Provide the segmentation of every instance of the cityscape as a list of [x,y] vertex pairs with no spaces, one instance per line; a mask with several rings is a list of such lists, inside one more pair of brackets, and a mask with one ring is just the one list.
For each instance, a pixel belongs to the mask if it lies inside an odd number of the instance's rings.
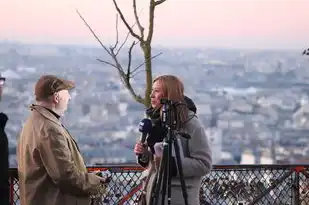
[[[213,146],[213,158],[215,164],[266,164],[307,163],[309,151],[308,141],[309,127],[309,106],[308,102],[309,86],[308,82],[309,76],[309,60],[298,50],[270,50],[187,48],[155,47],[153,52],[162,54],[153,60],[153,75],[166,74],[175,74],[183,80],[185,85],[185,94],[193,100],[197,107],[197,113],[204,125],[210,142]],[[77,86],[73,92],[69,108],[63,119],[64,123],[77,141],[87,165],[91,165],[119,163],[135,163],[135,156],[133,150],[135,142],[139,139],[138,124],[144,115],[145,107],[134,101],[119,79],[117,71],[113,68],[97,61],[96,58],[105,59],[109,58],[100,48],[87,46],[69,45],[24,44],[13,42],[0,42],[0,69],[1,75],[7,78],[2,101],[0,107],[9,117],[6,131],[9,137],[10,155],[10,167],[16,167],[16,147],[18,135],[25,120],[29,114],[29,105],[34,102],[33,92],[34,84],[41,74],[55,74],[75,81]],[[142,93],[145,85],[143,71],[132,80],[132,85],[138,93]],[[139,65],[143,59],[140,53],[136,52],[133,56],[133,64]],[[126,57],[121,55],[120,60],[126,63]]]

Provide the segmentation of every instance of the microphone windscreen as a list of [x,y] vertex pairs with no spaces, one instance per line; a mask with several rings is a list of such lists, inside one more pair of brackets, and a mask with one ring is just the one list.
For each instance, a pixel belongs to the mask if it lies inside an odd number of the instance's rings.
[[152,121],[150,119],[146,118],[144,118],[141,122],[140,120],[139,127],[139,132],[146,133],[150,133],[152,128]]

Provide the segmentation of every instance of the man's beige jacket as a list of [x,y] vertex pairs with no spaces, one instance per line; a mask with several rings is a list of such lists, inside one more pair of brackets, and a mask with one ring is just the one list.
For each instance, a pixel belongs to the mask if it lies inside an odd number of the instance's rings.
[[37,105],[30,105],[31,113],[24,126],[20,134],[17,151],[18,170],[20,193],[20,201],[21,205],[90,205],[90,194],[94,194],[98,192],[101,178],[92,173],[88,173],[83,159],[80,153],[76,142],[66,129],[61,123],[57,117],[45,108]]

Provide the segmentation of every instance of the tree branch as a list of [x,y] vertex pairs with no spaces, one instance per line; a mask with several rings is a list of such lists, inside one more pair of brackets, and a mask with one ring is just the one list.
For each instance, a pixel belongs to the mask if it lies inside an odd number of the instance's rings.
[[122,43],[118,49],[115,55],[117,56],[118,55],[120,51],[126,43],[130,34],[131,33],[127,33],[127,34],[124,41]]
[[118,13],[119,14],[122,21],[125,25],[129,31],[131,35],[140,41],[143,41],[142,37],[136,34],[133,30],[129,25],[124,16],[122,12],[118,6],[117,2],[115,1],[117,0],[113,0],[114,5]]
[[[134,69],[131,73],[132,74],[135,72],[147,62],[147,61],[145,61],[142,63]],[[151,57],[148,61],[151,60],[157,57],[162,54],[164,53],[161,52],[156,55]]]
[[110,50],[111,56],[115,62],[115,64],[109,63],[110,62],[100,60],[100,62],[102,62],[116,68],[118,71],[121,81],[131,94],[132,96],[136,101],[141,103],[144,104],[144,100],[141,96],[136,94],[130,82],[131,77],[130,74],[130,70],[132,58],[132,52],[133,48],[136,44],[136,42],[133,42],[129,49],[128,53],[129,57],[128,69],[126,73],[123,68],[119,62],[117,58],[117,56],[113,47],[110,47]]
[[[123,42],[120,46],[116,53],[116,57],[118,55],[120,51],[127,41],[130,34],[130,32],[128,32],[126,36],[124,41]],[[133,28],[134,27],[136,23],[132,25],[131,28]]]
[[154,12],[156,4],[155,0],[151,0],[149,8],[149,19],[148,34],[146,42],[147,42],[149,45],[152,39],[153,34],[154,20]]
[[132,53],[133,48],[136,44],[136,43],[134,40],[130,47],[128,53],[128,63],[126,77],[127,75],[128,82],[129,82],[131,75],[130,77],[131,73],[130,71],[131,69]]
[[133,0],[133,10],[136,22],[140,31],[141,38],[144,39],[144,27],[141,25],[137,12],[136,0]]
[[102,63],[104,63],[113,67],[117,69],[119,68],[115,65],[107,61],[99,59],[96,60]]
[[134,75],[132,71],[131,73],[131,78],[137,77],[136,76],[140,73],[145,72],[145,70],[141,70],[134,72]]
[[113,45],[113,49],[116,49],[119,41],[119,37],[118,22],[118,14],[116,14],[116,26],[115,24],[116,32],[116,42],[114,46]]
[[157,6],[165,2],[167,0],[162,0],[154,1],[156,0],[152,0],[150,1],[149,12],[149,24],[147,40],[146,40],[149,45],[151,41],[152,41],[154,25],[154,13],[156,6]]
[[81,19],[82,19],[84,23],[88,28],[99,43],[108,54],[111,55],[111,53],[109,51],[99,38],[95,33],[93,30],[83,17],[77,9],[76,11]]
[[165,2],[167,0],[157,0],[159,1],[155,1],[155,6],[157,6]]
[[112,57],[116,65],[116,67],[118,70],[118,71],[121,75],[122,76],[124,77],[125,76],[123,68],[119,62],[116,55],[115,54],[113,49],[111,47],[110,49],[111,57]]

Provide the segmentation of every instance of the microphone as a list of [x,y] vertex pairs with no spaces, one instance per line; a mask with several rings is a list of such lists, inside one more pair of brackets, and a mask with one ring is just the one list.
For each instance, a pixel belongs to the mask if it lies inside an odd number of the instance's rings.
[[[143,146],[146,147],[144,143],[145,143],[147,136],[150,132],[152,128],[152,121],[150,119],[146,118],[144,118],[141,122],[140,120],[139,127],[139,132],[143,133],[142,134],[141,139],[141,143],[143,143]],[[142,163],[147,163],[149,159],[149,156],[141,154],[138,154],[138,160]]]
[[144,118],[141,122],[140,120],[139,127],[139,132],[143,133],[142,134],[141,138],[141,142],[144,143],[146,140],[147,135],[149,134],[152,128],[152,121],[150,119],[146,118]]

